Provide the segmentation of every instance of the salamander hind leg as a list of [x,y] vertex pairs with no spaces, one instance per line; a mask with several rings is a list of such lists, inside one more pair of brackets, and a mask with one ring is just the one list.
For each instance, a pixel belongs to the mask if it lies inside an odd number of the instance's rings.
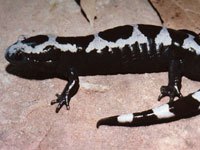
[[58,113],[60,109],[61,109],[63,105],[66,105],[66,109],[67,107],[68,111],[70,107],[69,106],[70,99],[76,94],[79,88],[79,81],[77,73],[74,68],[69,68],[67,72],[68,82],[61,94],[56,94],[57,98],[57,99],[51,101],[51,105],[58,103],[58,106],[56,108],[56,113]]
[[169,64],[169,70],[168,77],[169,81],[167,86],[162,86],[160,89],[161,94],[159,95],[158,100],[159,102],[163,97],[168,96],[169,96],[170,102],[172,102],[173,101],[175,97],[181,98],[182,96],[181,91],[180,93],[181,87],[182,70],[182,64],[180,59],[172,59]]

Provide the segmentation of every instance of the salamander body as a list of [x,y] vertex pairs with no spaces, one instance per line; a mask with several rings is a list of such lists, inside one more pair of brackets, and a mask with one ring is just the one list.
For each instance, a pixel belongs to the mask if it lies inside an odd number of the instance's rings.
[[[79,86],[79,81],[78,77],[81,75],[104,75],[115,74],[138,73],[146,73],[168,71],[169,75],[168,74],[169,81],[167,86],[162,86],[158,100],[161,100],[164,96],[169,96],[170,102],[162,106],[144,112],[112,117],[100,120],[97,124],[97,126],[103,125],[115,125],[136,126],[153,124],[171,118],[183,118],[188,113],[182,110],[189,108],[187,110],[194,113],[198,112],[200,96],[199,91],[182,98],[181,89],[181,80],[182,76],[195,80],[200,80],[200,39],[199,35],[191,31],[185,30],[176,30],[158,26],[138,24],[139,25],[125,25],[106,30],[92,35],[72,37],[61,37],[50,35],[38,35],[27,38],[22,38],[12,45],[8,47],[5,54],[5,58],[12,64],[16,66],[24,66],[36,69],[42,72],[46,72],[61,76],[69,81],[60,95],[57,95],[57,99],[51,102],[51,104],[59,103],[56,109],[57,113],[63,105],[69,106],[70,99],[77,93]],[[175,96],[179,98],[178,100],[174,101]]]

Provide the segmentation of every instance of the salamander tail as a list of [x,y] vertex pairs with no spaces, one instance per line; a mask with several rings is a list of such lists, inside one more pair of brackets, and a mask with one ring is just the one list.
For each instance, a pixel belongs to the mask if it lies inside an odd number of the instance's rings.
[[138,126],[144,126],[156,124],[160,123],[164,123],[173,121],[194,116],[199,114],[200,112],[200,90],[197,91],[184,97],[180,98],[175,101],[164,104],[158,107],[141,112],[127,114],[105,118],[102,119],[97,122],[97,128],[102,125],[117,126],[127,126],[131,127]]

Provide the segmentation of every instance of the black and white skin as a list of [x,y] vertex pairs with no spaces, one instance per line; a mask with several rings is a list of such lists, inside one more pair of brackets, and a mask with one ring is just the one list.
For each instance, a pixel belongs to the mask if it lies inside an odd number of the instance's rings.
[[[200,39],[199,35],[191,31],[185,30],[175,30],[164,27],[149,25],[137,24],[139,25],[125,25],[106,30],[92,35],[72,37],[61,37],[50,35],[38,35],[27,38],[22,38],[6,49],[5,57],[10,63],[16,67],[26,67],[32,69],[39,70],[44,73],[52,74],[63,77],[68,81],[64,89],[60,95],[57,95],[57,99],[52,101],[51,104],[58,103],[56,110],[58,113],[62,106],[65,105],[69,108],[69,101],[77,92],[79,88],[79,76],[84,75],[106,75],[115,74],[138,73],[147,73],[168,71],[168,84],[164,86],[161,86],[160,93],[158,100],[161,100],[164,96],[169,96],[169,103],[160,106],[143,112],[128,114],[105,118],[98,121],[97,128],[101,125],[130,126],[138,126],[149,125],[157,123],[167,122],[173,120],[184,118],[199,112],[200,100],[200,91],[197,91],[185,97],[182,96],[181,91],[181,80],[182,76],[195,80],[200,80]],[[177,100],[173,100],[177,97]]]

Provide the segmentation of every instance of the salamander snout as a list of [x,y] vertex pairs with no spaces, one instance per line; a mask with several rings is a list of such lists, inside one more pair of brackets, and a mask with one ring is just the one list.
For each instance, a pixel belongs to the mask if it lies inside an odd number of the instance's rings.
[[13,64],[21,62],[24,60],[23,53],[21,50],[16,48],[15,45],[12,45],[6,49],[5,56],[6,60]]

